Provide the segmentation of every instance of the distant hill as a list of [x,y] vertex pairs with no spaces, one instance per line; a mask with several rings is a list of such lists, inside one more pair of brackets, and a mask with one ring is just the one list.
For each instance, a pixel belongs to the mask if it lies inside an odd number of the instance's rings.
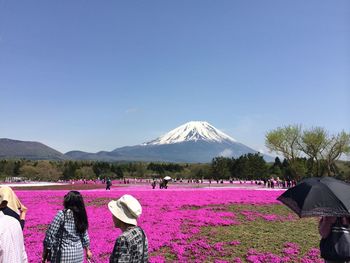
[[18,159],[22,158],[34,160],[63,160],[68,157],[58,151],[38,142],[24,141],[15,140],[4,138],[0,138],[0,159],[10,159],[14,158]]
[[[182,125],[155,139],[139,145],[122,147],[109,152],[107,151],[102,151],[95,153],[91,153],[79,151],[71,151],[63,154],[39,142],[30,142],[7,139],[0,139],[0,159],[13,158],[23,158],[35,160],[39,160],[43,159],[50,160],[80,160],[103,161],[151,161],[174,162],[203,163],[211,162],[212,158],[220,156],[237,158],[242,155],[250,153],[256,153],[259,152],[243,144],[204,121],[192,121]],[[269,162],[273,161],[272,157],[267,155],[263,155],[264,159]]]

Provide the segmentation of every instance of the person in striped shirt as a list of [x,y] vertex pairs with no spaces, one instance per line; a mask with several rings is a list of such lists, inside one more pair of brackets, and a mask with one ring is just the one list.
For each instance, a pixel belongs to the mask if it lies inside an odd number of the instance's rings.
[[148,262],[148,240],[143,230],[137,226],[137,220],[142,212],[142,208],[137,199],[130,195],[124,195],[116,201],[113,200],[109,202],[108,207],[111,213],[115,227],[116,227],[122,230],[122,234],[117,238],[110,259],[110,263],[139,263]]

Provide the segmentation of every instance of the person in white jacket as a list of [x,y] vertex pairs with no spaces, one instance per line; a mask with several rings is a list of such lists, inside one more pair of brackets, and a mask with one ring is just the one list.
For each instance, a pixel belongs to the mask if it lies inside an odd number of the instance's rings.
[[24,243],[23,234],[19,221],[12,217],[4,214],[0,208],[0,263],[28,263],[27,255],[25,249]]

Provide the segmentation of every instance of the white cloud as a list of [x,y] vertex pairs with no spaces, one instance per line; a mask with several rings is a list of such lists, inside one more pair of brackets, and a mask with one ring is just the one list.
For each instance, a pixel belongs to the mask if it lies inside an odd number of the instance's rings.
[[220,153],[219,156],[226,157],[232,157],[233,155],[233,151],[230,149],[226,149]]
[[258,151],[262,154],[266,153],[265,152],[264,149],[260,149],[262,148],[258,149]]

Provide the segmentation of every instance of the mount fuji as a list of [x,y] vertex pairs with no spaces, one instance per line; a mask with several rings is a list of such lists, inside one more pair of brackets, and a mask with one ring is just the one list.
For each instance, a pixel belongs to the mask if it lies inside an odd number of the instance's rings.
[[203,121],[191,121],[172,130],[166,134],[154,140],[144,144],[145,145],[154,145],[171,144],[187,142],[192,141],[203,141],[220,143],[225,142],[229,142],[236,143],[236,140],[220,131],[211,125],[207,122]]
[[[221,156],[228,157],[238,157],[244,154],[251,153],[257,153],[257,151],[237,141],[233,138],[219,130],[207,122],[203,121],[192,121],[182,125],[155,139],[136,146],[129,146],[118,148],[110,152],[103,151],[96,153],[88,153],[77,151],[67,152],[66,156],[71,159],[86,160],[96,160],[115,161],[119,160],[130,161],[152,161],[175,162],[200,163],[205,163],[209,162],[215,157]],[[265,159],[269,160],[272,158],[264,155]]]

